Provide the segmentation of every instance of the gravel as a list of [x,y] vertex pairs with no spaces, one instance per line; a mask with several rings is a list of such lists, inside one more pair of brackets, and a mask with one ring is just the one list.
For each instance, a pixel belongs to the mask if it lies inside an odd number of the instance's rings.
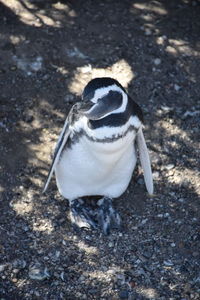
[[[0,299],[42,299],[46,300],[71,299],[138,299],[180,300],[199,299],[200,289],[200,266],[199,197],[200,193],[199,178],[199,114],[200,110],[199,63],[200,52],[199,43],[199,21],[200,7],[198,1],[146,1],[139,3],[128,1],[91,1],[57,2],[37,0],[31,1],[16,1],[17,10],[13,1],[2,2],[0,13],[1,36],[0,41],[0,83],[1,93],[0,128],[1,150],[0,176],[1,210],[0,229]],[[41,193],[47,174],[52,151],[71,105],[77,101],[84,86],[90,79],[99,76],[114,76],[127,88],[129,93],[143,108],[145,120],[145,135],[151,157],[156,194],[150,197],[146,192],[141,167],[137,167],[127,191],[113,203],[121,215],[123,227],[121,231],[113,230],[109,236],[104,236],[100,231],[76,230],[70,224],[68,202],[60,196],[53,179],[47,194]]]

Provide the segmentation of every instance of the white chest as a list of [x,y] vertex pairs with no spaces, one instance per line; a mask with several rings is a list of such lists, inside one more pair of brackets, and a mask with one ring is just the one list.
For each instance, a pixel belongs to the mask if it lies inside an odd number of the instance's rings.
[[113,197],[118,197],[126,190],[132,175],[136,161],[135,148],[134,150],[135,131],[130,128],[129,124],[127,124],[126,128],[111,128],[98,129],[93,131],[86,127],[85,132],[70,148],[66,148],[63,152],[60,160],[55,169],[57,185],[61,194],[70,200],[83,196],[98,195]]

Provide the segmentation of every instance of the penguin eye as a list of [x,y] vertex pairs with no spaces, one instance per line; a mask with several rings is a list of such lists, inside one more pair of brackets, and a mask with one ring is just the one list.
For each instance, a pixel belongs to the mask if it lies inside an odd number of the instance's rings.
[[121,93],[116,91],[109,91],[109,93],[104,96],[103,97],[98,99],[96,104],[95,104],[87,111],[84,114],[88,119],[95,120],[101,119],[105,117],[117,109],[122,105],[122,102],[123,98]]

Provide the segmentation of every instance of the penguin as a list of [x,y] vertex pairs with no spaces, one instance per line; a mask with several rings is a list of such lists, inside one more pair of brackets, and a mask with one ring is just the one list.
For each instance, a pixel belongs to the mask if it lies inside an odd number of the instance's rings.
[[[121,220],[119,214],[114,208],[112,204],[114,199],[121,196],[126,190],[130,182],[137,160],[137,145],[141,164],[144,174],[144,178],[147,190],[149,194],[153,194],[153,180],[150,159],[143,132],[143,114],[140,107],[128,94],[121,84],[115,79],[108,77],[92,79],[84,88],[81,101],[73,105],[67,117],[56,146],[52,162],[43,192],[47,190],[51,177],[55,173],[57,187],[61,195],[69,201],[70,213],[70,217],[73,224],[79,227],[94,228],[100,228],[105,234],[109,234],[111,227],[120,228]],[[92,208],[87,205],[85,197],[90,197],[101,196],[97,203],[96,208]]]

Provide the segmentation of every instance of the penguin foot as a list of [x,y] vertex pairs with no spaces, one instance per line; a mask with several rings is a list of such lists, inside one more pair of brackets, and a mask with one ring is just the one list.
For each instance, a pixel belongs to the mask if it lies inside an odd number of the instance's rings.
[[98,224],[101,228],[103,230],[104,234],[109,234],[111,227],[119,229],[121,224],[121,219],[118,213],[112,206],[112,199],[107,197],[104,197],[98,201],[98,205],[99,207],[97,212],[97,216]]
[[70,204],[70,217],[73,224],[81,228],[87,228],[91,229],[92,228],[97,229],[97,225],[94,219],[94,214],[92,210],[87,207],[82,199],[74,199]]

